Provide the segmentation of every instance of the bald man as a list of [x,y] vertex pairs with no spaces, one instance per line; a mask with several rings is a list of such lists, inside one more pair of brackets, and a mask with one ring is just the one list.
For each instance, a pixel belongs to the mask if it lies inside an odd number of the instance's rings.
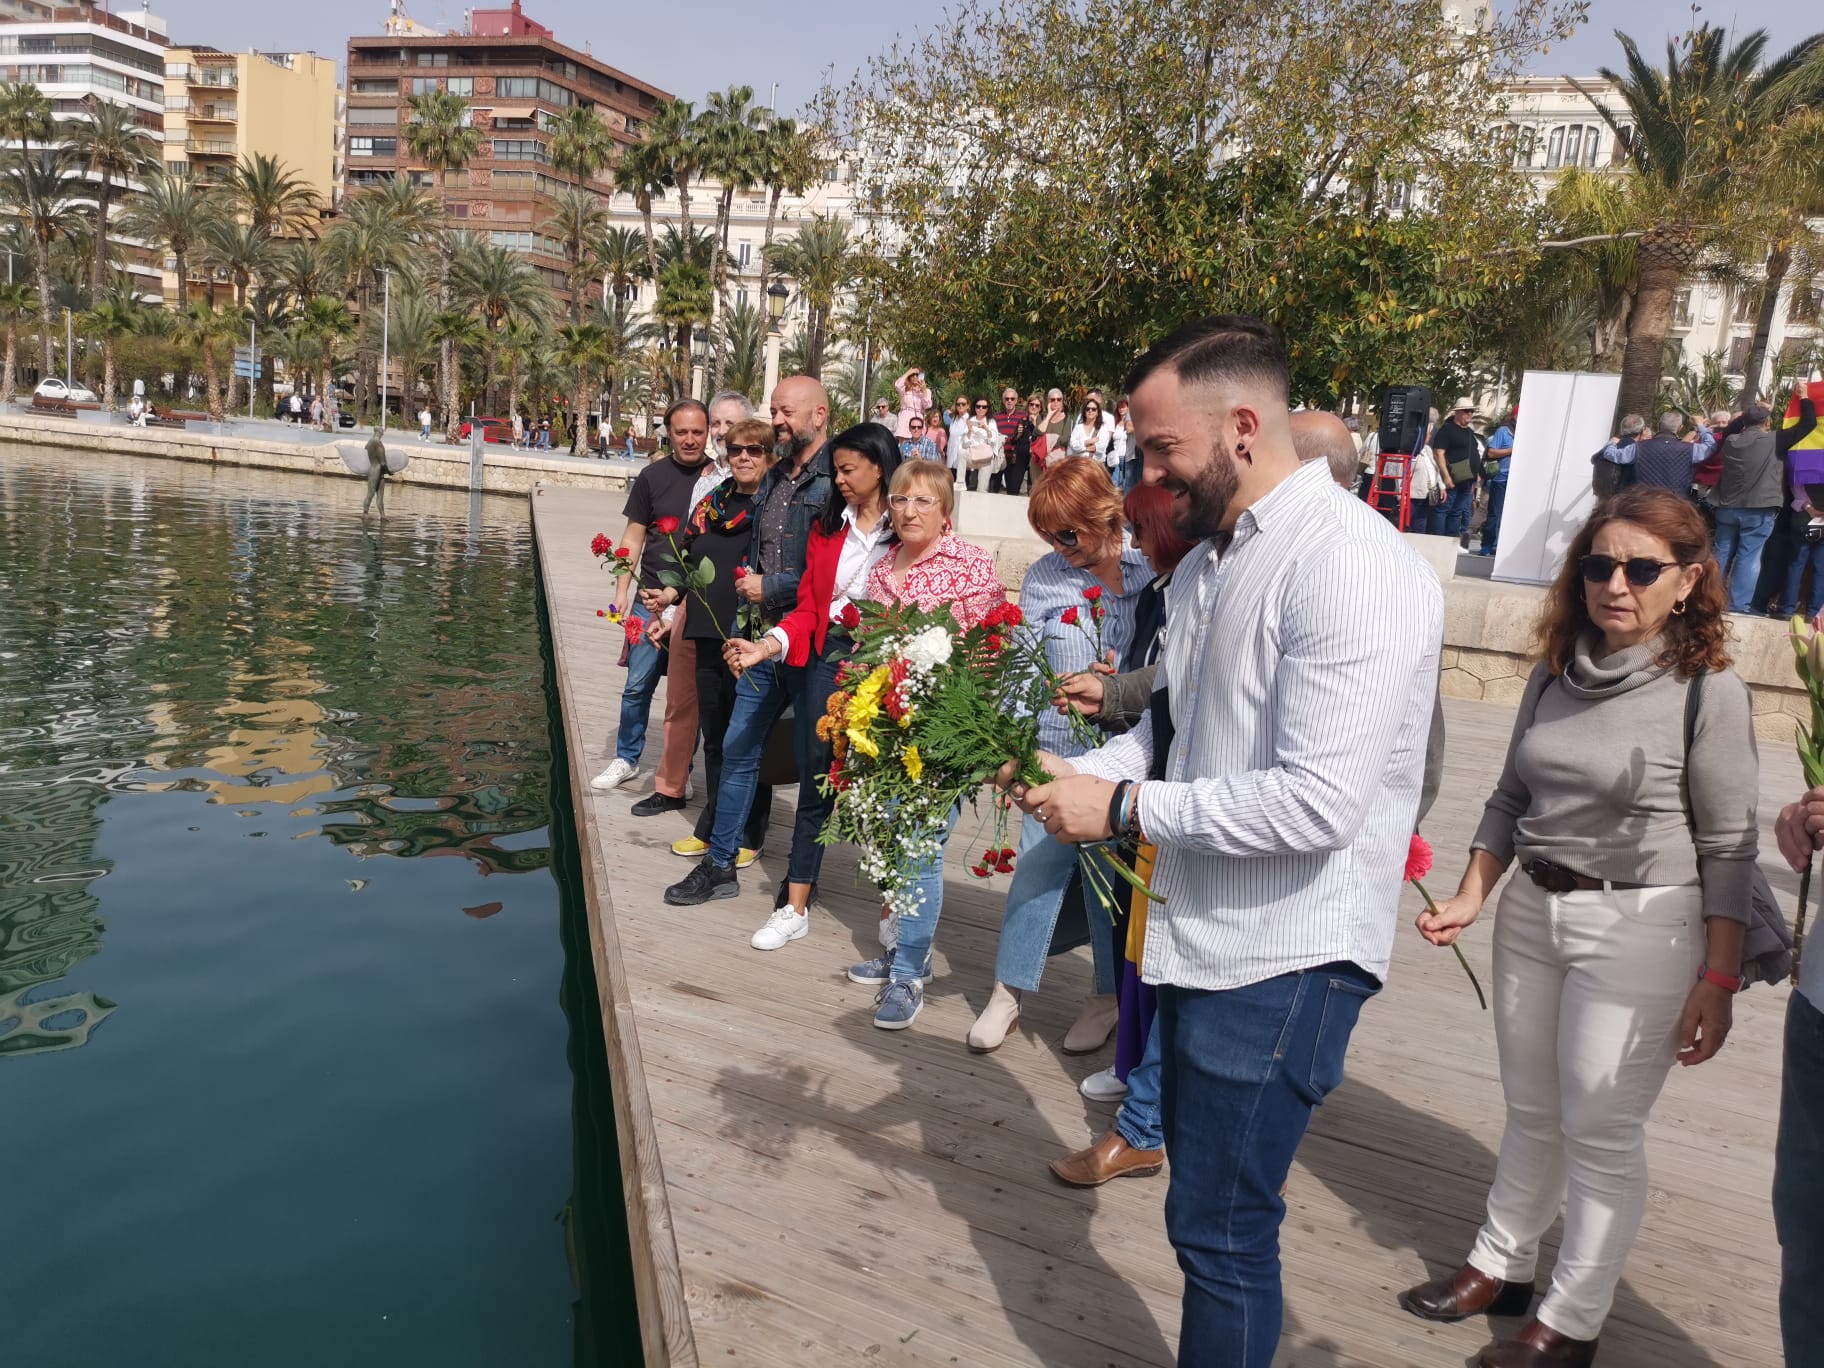
[[1327,462],[1333,479],[1343,488],[1352,489],[1356,475],[1358,456],[1356,444],[1343,419],[1331,412],[1318,410],[1301,410],[1291,414],[1290,421],[1294,449],[1300,463],[1322,459]]
[[[756,789],[762,751],[775,723],[790,706],[796,719],[795,752],[800,773],[799,799],[784,896],[750,943],[759,950],[777,950],[806,933],[808,904],[825,849],[815,840],[831,804],[817,785],[830,764],[826,753],[819,762],[814,724],[824,711],[838,659],[812,656],[807,668],[764,667],[749,672],[738,690],[725,736],[713,831],[700,863],[663,895],[668,905],[691,906],[740,893],[735,863]],[[779,382],[770,399],[776,460],[756,492],[754,527],[747,560],[750,572],[736,584],[736,593],[761,611],[757,637],[795,608],[812,526],[832,493],[833,483],[827,431],[830,398],[817,379],[794,375]]]

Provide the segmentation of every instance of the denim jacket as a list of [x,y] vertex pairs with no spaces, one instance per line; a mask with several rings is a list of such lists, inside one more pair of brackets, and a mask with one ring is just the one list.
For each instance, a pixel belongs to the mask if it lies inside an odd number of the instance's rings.
[[[796,607],[799,582],[804,572],[809,534],[832,492],[833,480],[830,450],[827,441],[807,465],[803,480],[789,496],[782,547],[784,566],[763,576],[762,610],[769,622],[776,622]],[[762,510],[780,482],[791,478],[783,461],[768,471],[756,493],[754,507]],[[756,517],[748,558],[750,566],[760,564],[760,517]]]

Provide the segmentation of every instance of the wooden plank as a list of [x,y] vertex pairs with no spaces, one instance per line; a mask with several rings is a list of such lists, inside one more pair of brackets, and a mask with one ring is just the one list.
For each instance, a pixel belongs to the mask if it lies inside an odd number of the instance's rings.
[[[1163,1178],[1128,1180],[1086,1193],[1058,1186],[1044,1165],[1107,1128],[1113,1111],[1083,1102],[1075,1085],[1110,1056],[1064,1057],[1060,1041],[1091,981],[1085,952],[1055,959],[1015,1035],[994,1056],[969,1055],[962,1036],[987,998],[1006,879],[984,884],[965,873],[973,839],[958,838],[947,857],[944,911],[926,1009],[909,1032],[872,1030],[873,991],[847,982],[844,965],[875,953],[876,904],[854,881],[851,852],[830,851],[810,936],[771,956],[748,948],[784,873],[790,803],[780,802],[764,858],[743,876],[741,897],[687,910],[664,906],[659,893],[690,868],[667,850],[696,812],[634,820],[627,810],[650,783],[599,796],[585,782],[607,760],[619,710],[618,633],[595,616],[607,589],[586,548],[591,534],[621,529],[618,495],[568,489],[531,500],[552,621],[616,1098],[648,1363],[1078,1365],[1171,1363],[1182,1282],[1162,1225]],[[1364,1015],[1350,1055],[1349,1081],[1318,1114],[1290,1181],[1283,1251],[1288,1314],[1279,1365],[1455,1368],[1490,1339],[1488,1324],[1426,1325],[1396,1307],[1398,1290],[1459,1260],[1479,1223],[1503,1120],[1492,1030],[1452,956],[1426,947],[1409,928],[1419,900],[1409,892],[1391,982]],[[1777,1363],[1777,1259],[1767,1201],[1786,989],[1757,989],[1740,1000],[1730,1046],[1713,1065],[1674,1073],[1648,1130],[1653,1185],[1647,1217],[1603,1340],[1610,1368]],[[1512,710],[1447,699],[1450,745],[1443,792],[1425,827],[1438,852],[1438,886],[1453,881],[1508,742]],[[1797,766],[1782,747],[1762,756],[1765,815],[1798,785]],[[1490,920],[1471,930],[1464,951],[1487,984]],[[642,768],[658,760],[660,695]],[[1794,879],[1769,867],[1790,900]]]

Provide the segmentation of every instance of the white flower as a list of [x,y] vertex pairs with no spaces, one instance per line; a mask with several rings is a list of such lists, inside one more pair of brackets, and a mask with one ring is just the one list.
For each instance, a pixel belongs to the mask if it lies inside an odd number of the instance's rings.
[[953,646],[951,634],[940,625],[932,625],[920,631],[906,642],[903,653],[905,658],[912,669],[920,673],[927,673],[936,667],[948,663],[951,658]]

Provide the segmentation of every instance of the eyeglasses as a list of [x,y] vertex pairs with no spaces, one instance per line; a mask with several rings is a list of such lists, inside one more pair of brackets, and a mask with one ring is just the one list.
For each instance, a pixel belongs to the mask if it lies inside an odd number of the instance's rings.
[[763,457],[769,454],[770,450],[767,446],[759,444],[729,444],[726,449],[730,457],[745,455]]
[[937,496],[927,494],[911,495],[902,494],[890,496],[887,501],[890,507],[897,511],[903,511],[909,508],[921,512],[929,511],[940,502]]
[[1017,394],[1009,392],[1010,393],[1003,394],[1002,398],[1004,402],[1014,402],[1018,400]]
[[1583,557],[1579,563],[1583,580],[1593,584],[1608,583],[1619,564],[1623,567],[1628,584],[1637,588],[1646,588],[1656,583],[1665,570],[1680,567],[1678,562],[1658,562],[1649,558],[1631,558],[1622,563],[1610,555],[1592,554]]
[[1039,534],[1044,541],[1064,549],[1077,549],[1081,537],[1078,531],[1073,529],[1063,529],[1055,532],[1041,530]]

